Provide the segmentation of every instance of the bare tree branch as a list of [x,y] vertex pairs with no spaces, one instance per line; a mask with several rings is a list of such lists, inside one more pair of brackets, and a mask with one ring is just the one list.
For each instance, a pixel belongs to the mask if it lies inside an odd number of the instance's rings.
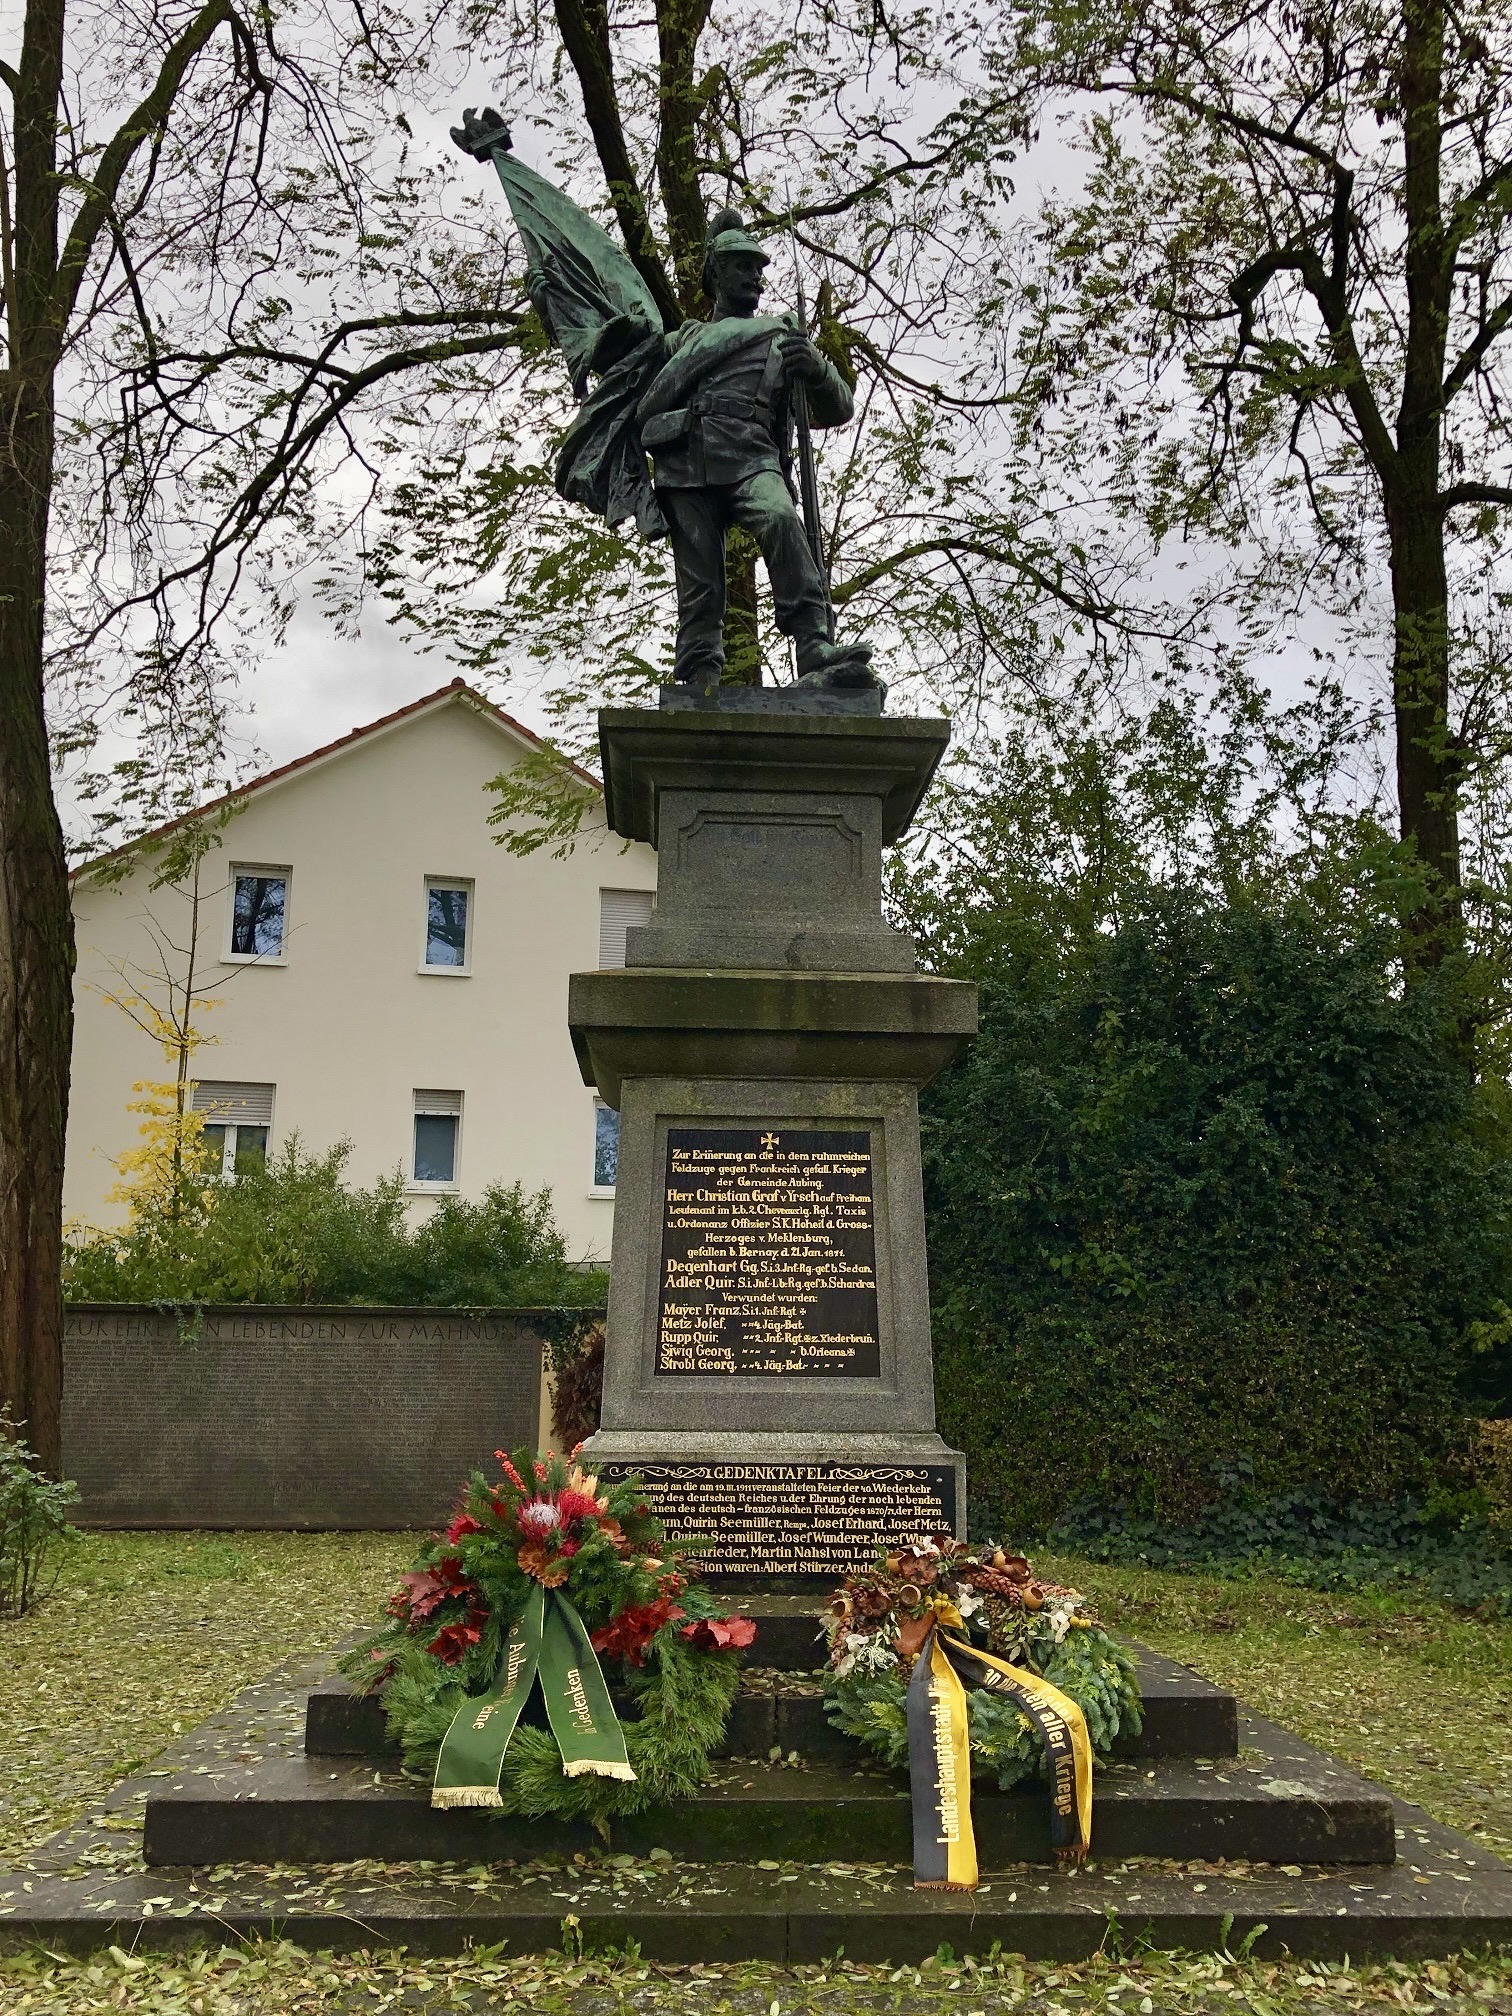
[[142,144],[161,132],[193,60],[209,42],[218,28],[233,19],[231,0],[206,0],[206,4],[169,46],[152,87],[106,145],[66,239],[59,260],[54,293],[55,324],[59,346],[97,239],[114,205],[121,182]]
[[1440,513],[1444,514],[1466,504],[1477,503],[1506,506],[1512,506],[1512,487],[1483,482],[1463,482],[1444,489],[1437,500]]
[[1445,377],[1443,390],[1444,404],[1448,404],[1481,367],[1493,346],[1512,323],[1512,294],[1508,294],[1483,320],[1479,329]]

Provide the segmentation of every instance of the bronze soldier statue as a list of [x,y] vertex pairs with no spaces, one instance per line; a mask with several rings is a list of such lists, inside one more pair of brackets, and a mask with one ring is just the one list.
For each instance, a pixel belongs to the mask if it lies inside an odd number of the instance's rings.
[[686,323],[668,342],[668,360],[638,405],[641,441],[652,457],[655,492],[668,523],[676,572],[679,617],[675,677],[699,685],[717,683],[722,670],[726,533],[731,524],[743,527],[761,548],[772,585],[777,628],[795,640],[800,679],[822,681],[830,674],[864,669],[831,643],[828,589],[790,489],[793,384],[803,384],[812,421],[819,426],[843,425],[854,415],[851,391],[838,372],[786,318],[757,314],[768,257],[735,211],[723,211],[712,224],[704,265],[704,289],[715,304],[712,321]]
[[875,686],[867,645],[837,644],[817,525],[804,526],[792,488],[794,426],[800,403],[817,426],[845,425],[854,413],[850,387],[790,317],[758,313],[768,256],[733,209],[712,219],[702,274],[714,315],[665,333],[651,294],[626,256],[584,212],[509,153],[509,130],[495,112],[467,113],[452,137],[469,153],[494,161],[528,254],[527,283],[533,304],[565,357],[582,405],[557,457],[556,482],[560,495],[586,504],[613,524],[633,515],[645,536],[670,538],[679,605],[674,679],[707,690],[723,676],[727,530],[738,524],[758,542],[772,585],[778,629],[795,640],[799,684],[829,688]]

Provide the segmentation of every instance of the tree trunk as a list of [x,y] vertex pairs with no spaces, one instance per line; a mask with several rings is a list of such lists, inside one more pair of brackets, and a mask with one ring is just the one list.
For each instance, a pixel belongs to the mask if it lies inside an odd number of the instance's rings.
[[1393,689],[1399,822],[1402,838],[1413,842],[1433,881],[1429,901],[1415,923],[1416,954],[1421,963],[1436,964],[1458,943],[1461,926],[1458,796],[1461,764],[1449,721],[1449,612],[1443,529],[1435,487],[1395,501],[1388,509],[1394,615]]
[[63,52],[64,0],[28,0],[13,98],[14,207],[8,367],[0,376],[5,426],[0,436],[0,1398],[53,1475],[61,1472],[62,1309],[61,1290],[63,1157],[72,1030],[73,939],[64,848],[52,794],[43,698],[43,628],[48,516],[54,465],[54,378],[61,341],[57,279],[59,189],[55,153]]
[[1449,613],[1443,518],[1439,503],[1445,360],[1453,269],[1442,211],[1443,62],[1445,19],[1442,0],[1405,0],[1400,81],[1402,103],[1407,321],[1401,400],[1397,423],[1397,467],[1386,493],[1394,614],[1393,682],[1400,831],[1432,874],[1430,901],[1414,921],[1414,953],[1420,964],[1438,964],[1460,939],[1462,920],[1458,818],[1459,761],[1449,714]]
[[606,0],[553,0],[554,12],[564,47],[579,82],[589,127],[628,254],[650,290],[667,329],[676,329],[685,318],[655,245],[623,130],[612,66],[612,49]]
[[[658,178],[680,305],[689,317],[709,312],[702,282],[707,222],[697,164],[697,124],[704,104],[696,79],[699,40],[709,20],[709,0],[656,0],[659,51],[659,115],[656,157]],[[757,549],[753,540],[739,528],[731,528],[726,541],[725,683],[761,684],[763,674],[758,610]]]
[[53,1476],[61,1474],[62,1313],[61,1290],[63,1156],[72,1029],[73,936],[62,834],[52,799],[42,691],[42,614],[48,490],[52,459],[52,415],[42,389],[24,385],[13,406],[8,450],[0,458],[0,1399]]
[[656,9],[659,45],[659,125],[656,154],[657,174],[666,219],[680,305],[689,316],[699,314],[703,300],[702,273],[707,221],[697,166],[697,124],[702,105],[695,76],[699,40],[708,19],[709,0],[659,0]]

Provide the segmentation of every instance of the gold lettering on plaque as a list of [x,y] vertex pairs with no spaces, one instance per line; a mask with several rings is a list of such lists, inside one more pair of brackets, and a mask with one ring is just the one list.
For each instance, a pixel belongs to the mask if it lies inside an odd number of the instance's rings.
[[667,1376],[880,1376],[871,1140],[870,1132],[785,1128],[673,1128],[668,1132],[656,1370]]
[[[956,1527],[955,1476],[948,1466],[830,1462],[795,1464],[683,1462],[633,1465],[653,1507],[673,1537],[704,1537],[715,1544],[703,1565],[708,1575],[773,1574],[834,1581],[874,1563],[880,1550]],[[631,1466],[610,1464],[604,1474],[622,1474]]]

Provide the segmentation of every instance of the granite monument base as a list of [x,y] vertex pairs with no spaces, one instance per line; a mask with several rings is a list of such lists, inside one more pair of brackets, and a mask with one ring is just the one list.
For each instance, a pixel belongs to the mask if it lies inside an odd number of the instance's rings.
[[651,922],[629,933],[625,969],[573,975],[568,1017],[584,1077],[621,1116],[601,1428],[584,1450],[591,1465],[618,1474],[637,1472],[673,1537],[707,1539],[703,1571],[726,1584],[829,1587],[891,1546],[966,1527],[963,1459],[936,1433],[917,1094],[976,1030],[975,987],[916,971],[913,941],[882,916],[882,850],[905,830],[949,737],[945,722],[881,719],[878,696],[824,709],[792,689],[760,698],[668,695],[659,711],[609,710],[600,716],[607,808],[614,831],[657,846],[659,887]]

